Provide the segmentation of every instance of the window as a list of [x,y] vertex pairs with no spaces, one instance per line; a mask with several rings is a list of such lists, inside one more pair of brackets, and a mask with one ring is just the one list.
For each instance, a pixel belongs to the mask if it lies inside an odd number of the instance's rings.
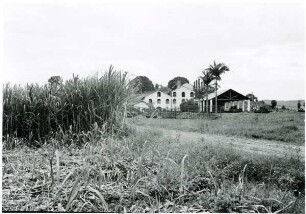
[[169,99],[166,99],[166,104],[169,104]]
[[149,103],[153,104],[152,103],[152,99],[149,99]]
[[194,92],[190,92],[190,97],[194,97]]
[[161,97],[161,92],[157,92],[157,97]]
[[173,92],[173,97],[176,97],[176,92]]
[[182,92],[182,97],[185,97],[185,92]]
[[173,99],[173,104],[176,104],[176,99]]
[[159,99],[157,99],[157,104],[161,104],[161,100]]

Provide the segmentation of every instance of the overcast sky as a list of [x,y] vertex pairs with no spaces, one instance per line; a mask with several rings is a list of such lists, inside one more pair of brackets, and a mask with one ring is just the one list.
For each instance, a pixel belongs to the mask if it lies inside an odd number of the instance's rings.
[[66,79],[72,77],[73,73],[84,77],[94,73],[99,70],[104,71],[111,63],[119,70],[128,71],[131,75],[139,75],[146,76],[155,83],[166,85],[169,80],[177,76],[185,76],[192,84],[202,71],[215,61],[225,63],[232,70],[222,76],[221,89],[230,88],[244,94],[252,92],[260,99],[274,99],[281,100],[304,99],[305,95],[305,28],[304,9],[302,3],[298,1],[272,1],[253,1],[247,4],[237,1],[186,1],[126,1],[79,1],[72,1],[7,1],[3,3],[3,66],[1,78],[4,82],[20,83],[33,82],[45,83],[51,75],[59,75]]

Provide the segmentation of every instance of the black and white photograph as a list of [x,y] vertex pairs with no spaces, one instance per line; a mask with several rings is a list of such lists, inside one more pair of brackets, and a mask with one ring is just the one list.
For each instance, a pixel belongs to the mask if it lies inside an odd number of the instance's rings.
[[2,212],[110,213],[305,213],[305,1],[299,0],[132,0],[2,0],[0,4],[1,13],[0,82],[2,169]]

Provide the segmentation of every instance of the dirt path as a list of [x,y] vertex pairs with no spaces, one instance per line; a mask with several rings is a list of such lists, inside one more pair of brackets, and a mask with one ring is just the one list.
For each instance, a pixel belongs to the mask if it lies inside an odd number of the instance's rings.
[[[300,156],[303,160],[305,157],[305,147],[303,146],[289,145],[286,143],[279,141],[274,141],[259,139],[254,139],[246,138],[235,136],[229,136],[214,134],[202,134],[204,133],[186,131],[176,130],[154,127],[154,129],[158,129],[163,132],[163,136],[172,138],[174,139],[179,138],[182,142],[186,141],[191,143],[194,142],[202,142],[206,144],[236,149],[240,151],[243,151],[248,153],[266,155],[273,155],[286,157],[295,156]],[[153,128],[150,126],[136,126],[136,129],[141,131],[149,130]]]

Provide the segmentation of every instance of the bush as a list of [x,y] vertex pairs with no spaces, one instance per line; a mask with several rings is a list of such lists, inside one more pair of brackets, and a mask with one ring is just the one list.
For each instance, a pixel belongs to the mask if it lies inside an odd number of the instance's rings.
[[199,108],[198,104],[195,102],[194,101],[192,98],[191,100],[189,100],[186,102],[182,102],[180,105],[180,111],[183,112],[198,112]]

